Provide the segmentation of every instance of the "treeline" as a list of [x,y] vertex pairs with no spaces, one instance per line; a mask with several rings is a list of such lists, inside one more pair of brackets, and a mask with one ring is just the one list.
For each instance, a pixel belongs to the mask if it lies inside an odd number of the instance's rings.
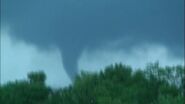
[[184,73],[185,69],[184,66],[160,67],[158,63],[154,64],[149,64],[145,69],[139,70],[133,70],[131,67],[120,64],[110,65],[112,66],[107,67],[102,71],[98,73],[93,73],[83,72],[78,76],[76,78],[74,82],[71,86],[64,88],[58,89],[58,90],[50,88],[45,85],[46,76],[45,76],[44,72],[32,72],[28,74],[28,79],[20,81],[10,82],[0,87],[0,104],[184,104],[184,98],[183,94],[184,90]]

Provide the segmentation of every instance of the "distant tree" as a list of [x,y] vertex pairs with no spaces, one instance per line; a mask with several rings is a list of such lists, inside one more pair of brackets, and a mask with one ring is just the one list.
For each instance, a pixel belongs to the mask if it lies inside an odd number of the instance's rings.
[[42,71],[38,71],[36,72],[31,72],[28,74],[28,78],[30,82],[31,83],[44,85],[45,84],[46,76],[44,72]]

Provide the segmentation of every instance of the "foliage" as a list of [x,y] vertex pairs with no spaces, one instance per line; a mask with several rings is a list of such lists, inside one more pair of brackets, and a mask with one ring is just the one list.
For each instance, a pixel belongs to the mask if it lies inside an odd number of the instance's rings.
[[93,73],[83,72],[79,75],[71,86],[63,88],[56,90],[49,88],[45,86],[45,81],[46,77],[44,72],[32,72],[28,74],[29,81],[25,80],[26,81],[19,81],[11,82],[1,86],[0,91],[0,104],[184,104],[183,90],[184,78],[184,66],[160,67],[158,63],[150,64],[143,70],[135,70],[133,71],[131,67],[120,64],[111,65],[104,70],[99,73]]
[[30,83],[39,84],[43,85],[46,79],[46,76],[44,72],[40,71],[36,72],[32,72],[28,73],[28,78],[30,82]]

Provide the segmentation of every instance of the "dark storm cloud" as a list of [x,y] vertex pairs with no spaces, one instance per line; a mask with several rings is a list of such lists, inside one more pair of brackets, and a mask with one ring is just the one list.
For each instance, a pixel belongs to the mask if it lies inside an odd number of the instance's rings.
[[73,78],[77,71],[77,61],[84,48],[92,49],[98,47],[98,45],[103,44],[108,41],[114,41],[118,39],[123,38],[122,45],[123,43],[124,48],[128,48],[134,45],[142,42],[143,43],[154,42],[163,44],[172,50],[176,55],[177,53],[179,57],[183,55],[183,47],[184,37],[183,33],[184,25],[183,27],[184,19],[184,6],[183,0],[2,0],[1,9],[1,17],[2,25],[8,24],[12,28],[14,37],[18,38],[23,39],[28,42],[34,43],[42,48],[47,48],[48,45],[53,44],[57,45],[62,51],[62,55],[65,69],[69,75]]

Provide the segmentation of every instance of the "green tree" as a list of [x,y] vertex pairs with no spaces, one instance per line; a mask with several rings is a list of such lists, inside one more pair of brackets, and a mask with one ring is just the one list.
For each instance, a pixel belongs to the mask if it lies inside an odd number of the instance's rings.
[[150,64],[144,69],[140,70],[135,70],[133,71],[131,67],[126,65],[118,64],[112,65],[107,67],[99,73],[95,73],[83,72],[77,76],[73,84],[67,87],[63,88],[57,90],[46,87],[45,83],[46,77],[44,72],[40,71],[36,72],[32,72],[28,74],[28,80],[10,82],[0,87],[0,104],[184,104],[183,94],[184,88],[183,86],[184,82],[184,74],[185,68],[181,65],[169,67],[170,66],[162,67],[158,63]]
[[39,84],[44,85],[45,84],[46,76],[44,72],[42,71],[38,71],[36,72],[31,72],[28,74],[28,78],[30,82],[31,83],[35,84]]
[[[50,89],[45,86],[43,86],[45,82],[44,82],[43,78],[41,78],[43,80],[40,80],[40,77],[39,78],[39,80],[36,80],[34,79],[35,77],[30,77],[31,79],[29,80],[32,80],[32,78],[35,80],[31,81],[30,82],[26,80],[20,81],[10,82],[2,86],[0,92],[1,90],[0,96],[1,94],[1,99],[0,99],[1,104],[45,104],[45,102],[48,98],[48,96]],[[38,76],[38,75],[44,77],[42,76],[46,76],[45,75],[44,73],[38,74],[37,73],[39,72],[37,72],[29,74],[29,75],[34,76]]]

